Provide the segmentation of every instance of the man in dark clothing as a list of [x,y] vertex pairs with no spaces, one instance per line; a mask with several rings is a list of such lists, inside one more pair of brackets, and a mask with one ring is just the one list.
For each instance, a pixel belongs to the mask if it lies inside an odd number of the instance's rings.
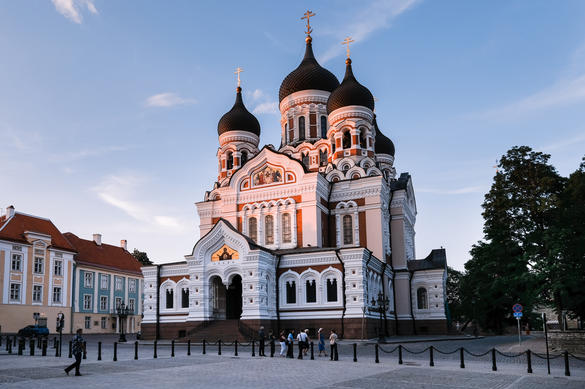
[[67,375],[69,375],[69,372],[75,367],[75,376],[81,376],[79,370],[83,352],[84,351],[85,343],[84,339],[81,337],[82,329],[78,329],[75,336],[72,340],[72,353],[75,358],[75,362],[66,368],[64,369]]
[[259,351],[258,355],[261,356],[266,356],[265,353],[265,336],[264,327],[262,326],[260,326],[259,333],[258,332],[259,338]]

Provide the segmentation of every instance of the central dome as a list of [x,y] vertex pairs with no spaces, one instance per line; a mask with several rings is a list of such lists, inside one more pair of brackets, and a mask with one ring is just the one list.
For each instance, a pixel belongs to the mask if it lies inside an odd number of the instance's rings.
[[298,91],[314,89],[331,92],[339,86],[339,82],[335,75],[326,69],[320,66],[314,56],[312,48],[311,38],[309,37],[307,40],[305,55],[300,65],[287,76],[283,81],[280,87],[279,94],[279,102],[289,95]]
[[327,113],[329,114],[337,109],[348,106],[356,105],[366,107],[373,111],[374,109],[374,100],[373,96],[369,90],[357,81],[353,73],[351,65],[351,59],[346,59],[346,71],[345,76],[340,86],[333,91],[329,97],[327,104]]
[[247,110],[243,103],[241,91],[240,87],[237,88],[236,100],[231,110],[222,116],[218,124],[218,135],[221,135],[226,132],[235,130],[246,131],[254,134],[260,137],[260,125],[256,117]]

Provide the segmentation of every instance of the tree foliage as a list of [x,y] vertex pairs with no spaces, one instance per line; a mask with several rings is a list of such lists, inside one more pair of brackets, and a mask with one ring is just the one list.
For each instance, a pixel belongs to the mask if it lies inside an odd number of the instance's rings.
[[132,255],[142,264],[145,265],[152,265],[153,263],[148,257],[147,253],[145,252],[140,251],[135,248],[133,251]]

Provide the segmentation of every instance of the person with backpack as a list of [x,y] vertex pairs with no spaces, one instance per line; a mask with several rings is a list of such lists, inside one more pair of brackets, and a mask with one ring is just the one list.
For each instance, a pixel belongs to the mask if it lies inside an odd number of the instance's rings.
[[82,329],[77,329],[76,335],[72,340],[72,353],[75,359],[75,362],[66,368],[64,370],[67,375],[69,375],[69,372],[75,367],[75,376],[81,376],[80,371],[79,372],[83,352],[85,348],[85,342],[81,335],[82,333]]
[[329,336],[331,350],[330,353],[330,360],[334,361],[332,360],[338,361],[338,357],[337,342],[338,337],[334,329],[331,329],[330,334],[330,338]]

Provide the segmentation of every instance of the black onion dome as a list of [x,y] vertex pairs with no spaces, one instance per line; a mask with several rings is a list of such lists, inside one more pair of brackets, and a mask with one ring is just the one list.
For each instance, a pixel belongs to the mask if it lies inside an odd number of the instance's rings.
[[329,114],[335,110],[343,107],[355,105],[366,107],[373,111],[374,109],[374,98],[370,91],[356,80],[351,68],[351,59],[346,59],[346,71],[345,76],[340,86],[333,91],[329,97],[327,104],[327,113]]
[[236,100],[231,110],[223,115],[219,121],[218,126],[218,135],[221,135],[226,132],[231,131],[238,130],[250,132],[260,137],[260,125],[255,116],[248,111],[244,105],[242,98],[241,89],[239,86],[237,89]]
[[391,139],[390,139],[383,134],[378,127],[376,119],[376,115],[374,114],[373,124],[376,132],[375,139],[375,154],[386,154],[390,155],[394,157],[395,155],[395,147]]
[[313,54],[311,39],[309,37],[307,40],[305,55],[299,66],[288,75],[286,77],[281,84],[279,92],[279,102],[291,94],[299,91],[313,89],[331,92],[339,86],[339,82],[335,75],[326,69],[320,66]]

